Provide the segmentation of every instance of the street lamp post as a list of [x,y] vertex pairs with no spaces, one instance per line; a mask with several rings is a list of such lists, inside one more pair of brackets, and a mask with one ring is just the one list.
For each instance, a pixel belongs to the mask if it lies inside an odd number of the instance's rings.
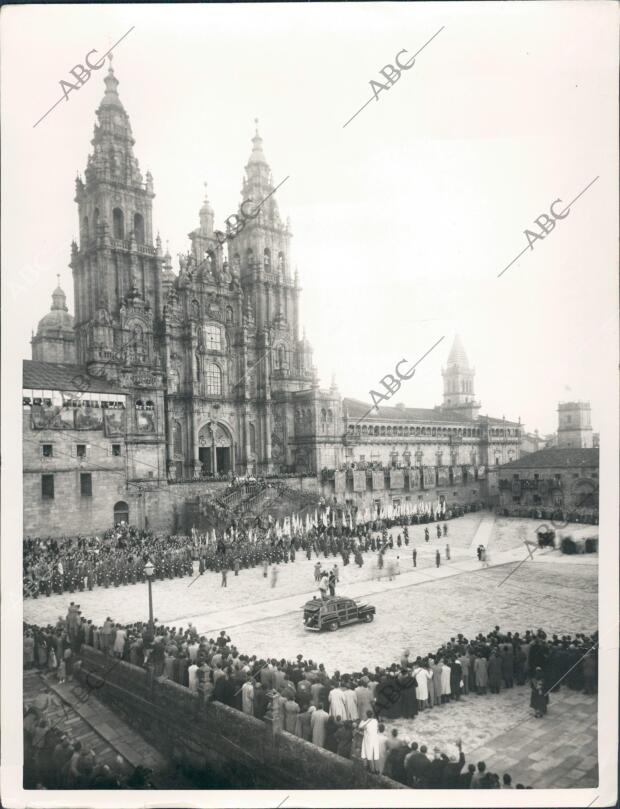
[[152,596],[152,578],[156,569],[149,559],[144,568],[144,571],[147,578],[149,599],[149,620],[148,624],[149,630],[149,634],[153,639],[154,635],[153,607]]

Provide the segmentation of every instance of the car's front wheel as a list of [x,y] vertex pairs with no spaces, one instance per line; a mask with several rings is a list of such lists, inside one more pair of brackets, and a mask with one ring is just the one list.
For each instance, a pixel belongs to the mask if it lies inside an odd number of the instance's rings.
[[363,619],[364,621],[368,623],[372,622],[374,618],[374,614],[369,612],[364,614]]
[[338,622],[334,621],[335,622],[331,622],[327,625],[327,629],[332,632],[336,631],[340,627],[339,626]]

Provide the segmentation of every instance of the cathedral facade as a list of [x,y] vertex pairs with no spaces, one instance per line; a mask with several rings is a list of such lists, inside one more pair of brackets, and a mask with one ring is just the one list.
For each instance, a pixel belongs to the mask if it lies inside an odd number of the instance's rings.
[[158,525],[164,526],[181,482],[226,478],[233,474],[316,476],[323,471],[374,466],[412,468],[411,483],[457,485],[468,470],[517,459],[519,455],[520,424],[481,416],[474,392],[474,372],[457,337],[444,372],[444,403],[433,409],[376,407],[341,397],[336,385],[321,390],[309,345],[299,325],[299,277],[291,262],[291,227],[281,216],[262,140],[257,130],[244,173],[238,215],[246,220],[243,228],[217,232],[213,208],[206,195],[185,254],[178,257],[178,270],[153,229],[154,182],[150,172],[140,173],[129,117],[118,95],[118,81],[110,65],[84,176],[75,179],[80,241],[71,244],[75,313],[69,314],[63,289],[53,290],[51,311],[41,320],[32,341],[32,360],[24,363],[24,468],[25,532],[35,534],[55,526],[72,531],[68,518],[99,530],[128,515],[131,522],[143,523],[147,512],[159,512]]
[[143,177],[133,150],[134,144],[129,117],[118,95],[118,82],[110,66],[84,177],[76,180],[80,243],[72,243],[71,264],[75,291],[74,346],[67,349],[69,327],[60,336],[50,334],[46,319],[68,320],[57,311],[65,300],[61,289],[54,292],[54,304],[33,339],[33,360],[74,363],[85,368],[89,376],[104,377],[127,391],[130,410],[161,399],[163,409],[153,408],[157,425],[150,443],[136,446],[133,476],[139,478],[141,461],[156,465],[156,453],[168,479],[250,472],[265,473],[296,467],[310,472],[331,460],[309,440],[319,428],[321,410],[335,412],[335,392],[320,392],[308,341],[299,337],[299,281],[290,259],[291,226],[281,218],[260,136],[257,130],[243,180],[242,201],[252,206],[253,216],[242,232],[224,242],[216,237],[213,210],[206,196],[199,213],[199,225],[189,233],[190,249],[179,258],[179,273],[174,273],[170,254],[163,252],[160,238],[153,239],[152,210],[155,189],[149,171]]

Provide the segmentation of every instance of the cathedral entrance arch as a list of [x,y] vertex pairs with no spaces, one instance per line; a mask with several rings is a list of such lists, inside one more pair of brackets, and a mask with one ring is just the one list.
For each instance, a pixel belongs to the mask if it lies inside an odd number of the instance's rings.
[[234,471],[234,444],[230,430],[223,423],[209,422],[200,429],[198,440],[198,453],[201,469],[203,475],[217,474],[222,475]]
[[129,509],[128,504],[124,501],[118,501],[114,506],[114,525],[117,525],[122,522],[129,524]]

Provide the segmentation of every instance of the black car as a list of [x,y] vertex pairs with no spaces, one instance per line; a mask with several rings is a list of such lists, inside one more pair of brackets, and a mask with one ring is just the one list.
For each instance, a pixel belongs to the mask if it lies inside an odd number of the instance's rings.
[[365,604],[360,604],[351,598],[334,596],[326,599],[315,598],[304,605],[304,628],[314,631],[320,631],[324,628],[335,632],[340,626],[360,622],[373,622],[376,611],[376,607]]

